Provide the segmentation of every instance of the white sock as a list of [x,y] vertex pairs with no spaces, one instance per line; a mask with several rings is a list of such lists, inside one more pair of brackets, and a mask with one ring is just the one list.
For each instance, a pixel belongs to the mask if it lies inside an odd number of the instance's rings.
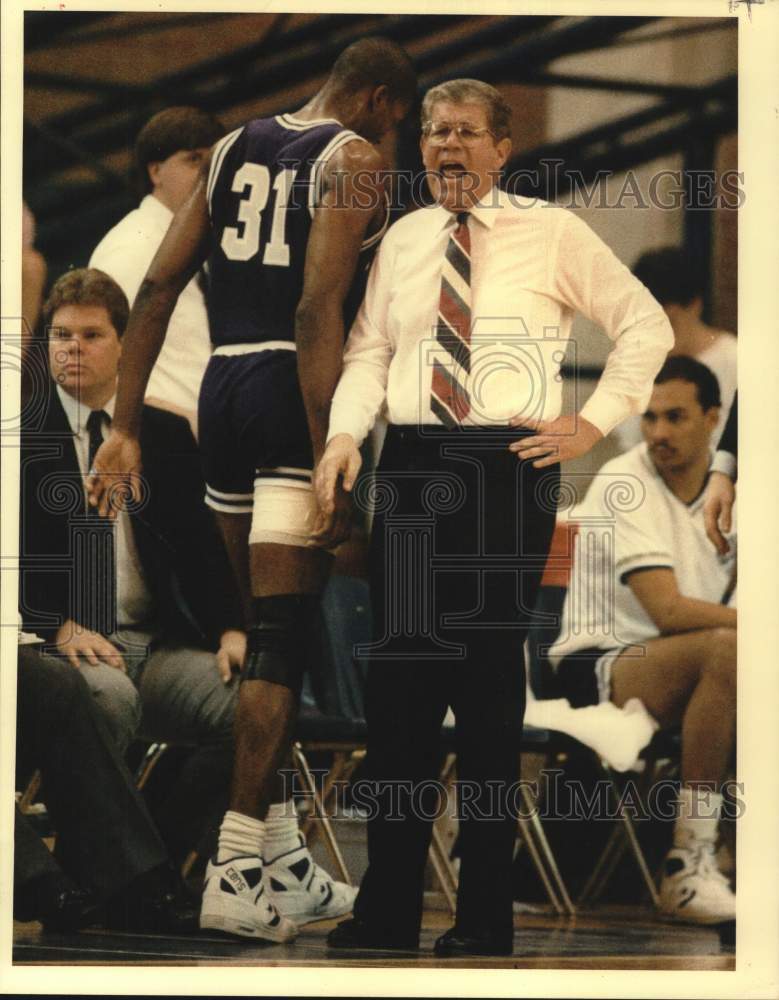
[[294,803],[291,799],[285,803],[272,803],[269,807],[265,823],[266,832],[263,847],[263,856],[267,865],[281,855],[296,849],[300,846],[298,819]]
[[228,810],[225,814],[219,832],[217,860],[220,864],[237,857],[246,856],[260,857],[262,853],[265,831],[265,823],[252,817],[236,812]]
[[689,848],[702,841],[708,841],[713,845],[716,839],[722,804],[722,794],[708,790],[681,786],[677,801],[677,817],[674,831],[673,844],[674,848]]

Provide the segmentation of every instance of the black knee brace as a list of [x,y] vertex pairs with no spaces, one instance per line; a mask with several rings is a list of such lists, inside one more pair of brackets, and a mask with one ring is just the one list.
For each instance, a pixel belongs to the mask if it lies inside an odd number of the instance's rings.
[[307,659],[307,651],[310,641],[310,633],[319,610],[320,599],[318,595],[292,594],[253,598],[254,623],[248,634],[247,650],[241,680],[262,680],[289,688],[299,698]]

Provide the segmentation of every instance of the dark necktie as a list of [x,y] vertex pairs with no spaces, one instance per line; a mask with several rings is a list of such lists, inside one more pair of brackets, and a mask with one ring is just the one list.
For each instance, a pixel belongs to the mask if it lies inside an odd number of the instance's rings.
[[[87,547],[83,554],[76,583],[81,603],[80,616],[76,619],[89,628],[104,635],[113,633],[116,627],[116,582],[114,522],[107,518],[100,517],[97,508],[87,504],[89,526],[84,540]],[[89,438],[87,471],[91,470],[96,453],[103,441],[102,427],[104,420],[110,424],[110,417],[104,410],[91,411],[86,423]]]
[[442,269],[436,339],[446,353],[444,361],[434,360],[431,397],[431,409],[447,427],[457,427],[470,412],[470,401],[466,383],[471,364],[470,336],[471,332],[471,286],[470,235],[468,227],[468,212],[457,214],[457,225],[449,238]]
[[91,471],[96,453],[103,441],[102,425],[104,420],[110,424],[110,416],[103,410],[94,410],[91,411],[86,423],[89,439],[87,470],[88,474]]

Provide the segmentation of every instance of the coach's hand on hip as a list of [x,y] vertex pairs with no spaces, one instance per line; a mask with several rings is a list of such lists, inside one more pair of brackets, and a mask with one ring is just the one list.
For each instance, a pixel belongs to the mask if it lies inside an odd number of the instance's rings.
[[542,468],[586,454],[603,436],[599,429],[577,414],[575,415],[561,416],[551,421],[514,417],[509,422],[512,426],[523,427],[536,432],[509,445],[509,449],[517,454],[518,458],[532,460],[534,468]]

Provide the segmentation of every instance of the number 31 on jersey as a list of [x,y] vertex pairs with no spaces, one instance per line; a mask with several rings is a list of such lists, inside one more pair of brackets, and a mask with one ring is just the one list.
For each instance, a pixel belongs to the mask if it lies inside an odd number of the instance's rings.
[[[271,188],[271,172],[265,165],[247,162],[238,169],[233,177],[232,192],[244,195],[239,203],[238,222],[242,224],[242,231],[236,227],[224,227],[220,246],[229,260],[247,261],[259,252],[262,216],[268,204]],[[285,218],[289,197],[297,170],[287,168],[278,173],[273,182],[274,202],[270,238],[265,245],[262,263],[273,266],[288,267],[290,262],[290,247],[285,241]]]

